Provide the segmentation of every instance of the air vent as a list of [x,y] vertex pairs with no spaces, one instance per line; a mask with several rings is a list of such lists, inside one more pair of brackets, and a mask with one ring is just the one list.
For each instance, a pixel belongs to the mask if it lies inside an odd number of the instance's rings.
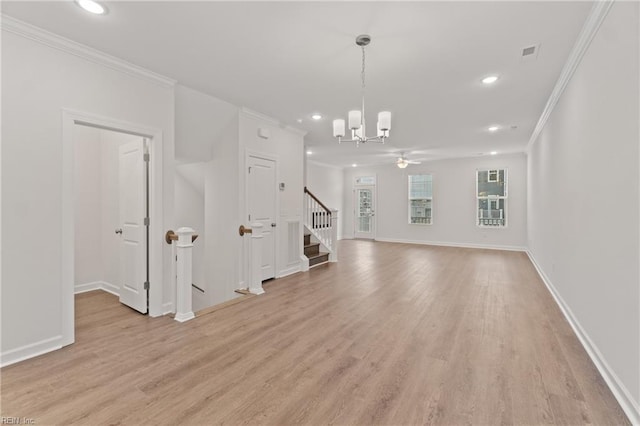
[[521,59],[524,60],[528,61],[536,59],[538,55],[539,45],[530,45],[532,46],[523,47],[521,55]]

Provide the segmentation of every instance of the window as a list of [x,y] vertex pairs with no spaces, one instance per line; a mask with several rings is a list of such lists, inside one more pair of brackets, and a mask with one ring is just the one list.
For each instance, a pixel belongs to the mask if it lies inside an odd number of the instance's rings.
[[506,226],[507,180],[507,169],[496,169],[494,170],[477,170],[477,222],[478,226],[497,227],[501,227]]
[[409,204],[408,208],[409,212],[409,224],[432,224],[432,175],[409,175],[409,186],[408,194]]
[[376,181],[375,176],[365,176],[363,177],[357,177],[355,181],[356,186],[357,185],[375,185]]

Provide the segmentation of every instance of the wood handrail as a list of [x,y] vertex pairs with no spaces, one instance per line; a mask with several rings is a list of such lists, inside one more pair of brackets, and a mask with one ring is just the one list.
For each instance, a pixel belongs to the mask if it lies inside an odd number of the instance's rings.
[[322,203],[314,194],[310,192],[306,186],[304,188],[304,192],[306,193],[322,207],[325,211],[331,215],[331,210]]

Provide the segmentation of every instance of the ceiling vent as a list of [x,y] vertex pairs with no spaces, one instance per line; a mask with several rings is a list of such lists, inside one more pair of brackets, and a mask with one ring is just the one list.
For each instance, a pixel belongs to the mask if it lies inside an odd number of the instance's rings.
[[521,59],[524,61],[529,61],[537,59],[539,49],[539,45],[532,45],[523,48],[522,51],[521,55]]

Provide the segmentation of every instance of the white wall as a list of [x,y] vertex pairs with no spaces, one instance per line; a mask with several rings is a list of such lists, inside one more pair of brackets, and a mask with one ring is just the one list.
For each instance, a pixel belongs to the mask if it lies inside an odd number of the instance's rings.
[[[63,169],[62,109],[67,108],[163,130],[163,203],[164,217],[157,219],[172,225],[173,213],[173,88],[158,82],[124,73],[11,32],[3,25],[2,42],[2,207],[2,340],[1,344],[2,362],[6,363],[54,349],[69,342],[63,340],[63,326],[70,317],[63,317],[63,290],[72,286],[74,282],[61,282],[64,271],[74,266],[63,264],[61,247],[63,222],[68,219],[62,217]],[[164,264],[169,267],[170,250],[162,247]],[[165,268],[163,286],[168,284],[169,275]]]
[[99,225],[102,221],[102,170],[100,129],[83,126],[74,126],[74,173],[76,178],[74,182],[75,208],[75,285],[77,290],[88,284],[96,283],[102,281],[103,275],[102,233]]
[[[404,169],[400,169],[393,164],[370,168],[345,168],[344,227],[343,237],[353,238],[354,213],[353,198],[354,181],[356,177],[376,175],[377,179],[376,239],[390,241],[516,249],[524,249],[526,242],[526,157],[522,154],[515,154],[424,162],[419,165],[411,165]],[[477,227],[476,222],[476,169],[508,168],[508,184],[507,227],[499,229]],[[433,225],[408,225],[408,174],[433,174]]]
[[343,223],[344,177],[344,173],[343,169],[315,163],[307,159],[306,166],[306,187],[324,203],[327,207],[337,209],[338,211],[338,239],[342,238]]
[[639,85],[638,81],[639,23],[637,2],[615,2],[566,88],[541,134],[529,152],[529,216],[528,245],[531,254],[548,283],[552,286],[582,332],[592,351],[616,383],[612,388],[636,406],[636,422],[640,422],[640,365],[639,222]]

